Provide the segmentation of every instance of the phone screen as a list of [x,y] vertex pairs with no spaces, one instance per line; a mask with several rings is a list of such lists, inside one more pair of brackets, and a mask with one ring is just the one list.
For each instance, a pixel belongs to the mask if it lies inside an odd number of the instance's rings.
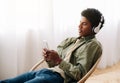
[[43,48],[49,49],[49,48],[48,44],[46,40],[43,40]]

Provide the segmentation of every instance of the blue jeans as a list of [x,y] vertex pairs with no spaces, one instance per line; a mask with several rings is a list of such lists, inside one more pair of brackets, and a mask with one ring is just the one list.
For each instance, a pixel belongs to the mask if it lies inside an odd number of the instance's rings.
[[4,80],[0,81],[0,83],[64,83],[64,80],[59,73],[51,71],[52,70],[45,69],[41,69],[43,70],[29,72],[25,73],[14,78]]

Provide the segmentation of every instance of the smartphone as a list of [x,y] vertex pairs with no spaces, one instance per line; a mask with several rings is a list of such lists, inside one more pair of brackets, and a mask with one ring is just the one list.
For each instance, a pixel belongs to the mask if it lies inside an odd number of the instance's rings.
[[45,40],[43,40],[43,48],[49,49],[48,42]]

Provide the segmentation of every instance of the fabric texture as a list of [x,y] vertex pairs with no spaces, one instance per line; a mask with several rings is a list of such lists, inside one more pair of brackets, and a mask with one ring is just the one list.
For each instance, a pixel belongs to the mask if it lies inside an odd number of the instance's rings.
[[[62,61],[57,67],[63,71],[65,76],[63,80],[63,78],[60,74],[60,72],[56,70],[57,71],[55,71],[48,69],[44,69],[37,71],[29,72],[12,79],[8,79],[0,82],[1,83],[24,83],[22,82],[31,83],[64,83],[75,83],[81,79],[89,70],[94,64],[99,57],[100,57],[102,53],[102,49],[101,45],[94,36],[87,36],[89,37],[85,37],[73,38],[75,37],[65,39],[58,47],[57,51],[59,55],[62,59]],[[54,64],[50,62],[47,62],[50,68],[54,68]],[[77,42],[76,44],[76,40]]]
[[[63,70],[65,74],[65,83],[74,82],[76,82],[82,78],[89,70],[100,56],[101,56],[102,52],[102,47],[99,41],[96,41],[98,40],[94,37],[96,36],[87,36],[89,37],[73,38],[75,37],[65,39],[59,46],[58,44],[58,53],[63,60],[60,64],[59,63],[59,68]],[[65,61],[64,58],[65,59],[67,54],[71,48],[71,46],[72,48],[77,40],[78,39],[79,39],[79,43],[77,43],[77,47],[71,52],[73,53],[70,53],[70,59],[69,61]],[[49,67],[53,67],[54,64],[51,64],[49,61],[48,63]]]
[[[71,55],[72,52],[78,47],[79,39],[77,39],[77,41],[75,43],[67,53],[64,59],[66,62],[69,62]],[[65,78],[65,74],[63,70],[60,68],[59,69],[59,65],[56,66],[52,68],[48,68],[50,69],[59,73],[60,73],[63,78]]]
[[9,79],[1,81],[0,82],[1,83],[63,83],[64,81],[64,80],[59,73],[51,71],[52,70],[45,69],[41,69],[43,70],[28,72],[26,73],[18,76],[14,78]]

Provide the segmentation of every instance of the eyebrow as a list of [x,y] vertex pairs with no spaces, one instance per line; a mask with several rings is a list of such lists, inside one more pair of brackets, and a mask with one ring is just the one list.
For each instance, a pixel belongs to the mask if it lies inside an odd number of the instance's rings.
[[89,22],[84,22],[80,21],[80,23],[87,23]]

